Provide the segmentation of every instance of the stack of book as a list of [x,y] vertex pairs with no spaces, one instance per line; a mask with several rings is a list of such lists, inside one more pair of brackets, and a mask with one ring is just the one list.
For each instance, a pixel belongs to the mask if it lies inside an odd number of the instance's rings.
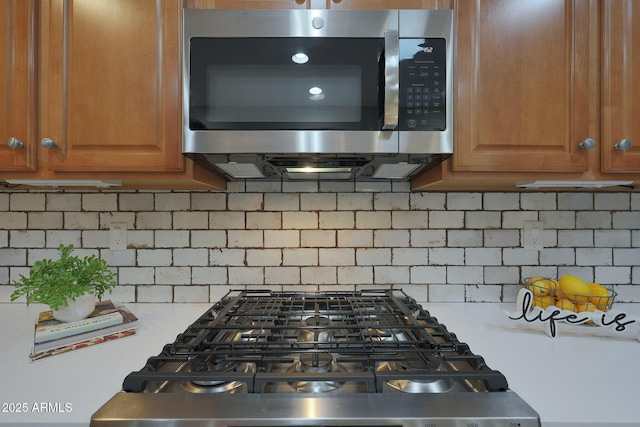
[[54,319],[52,310],[44,311],[40,313],[35,327],[34,342],[33,350],[29,356],[32,361],[114,340],[135,334],[138,324],[138,318],[123,305],[116,306],[111,300],[97,302],[95,311],[85,319],[74,322],[62,322]]

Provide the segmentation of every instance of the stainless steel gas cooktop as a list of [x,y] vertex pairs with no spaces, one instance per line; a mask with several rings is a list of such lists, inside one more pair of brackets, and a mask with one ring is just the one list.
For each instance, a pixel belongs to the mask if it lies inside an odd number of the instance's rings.
[[208,310],[172,343],[166,345],[158,356],[151,357],[142,369],[126,376],[122,390],[93,415],[91,426],[131,426],[398,426],[432,427],[461,426],[523,427],[540,425],[538,414],[511,390],[503,374],[486,366],[482,357],[475,354],[423,308],[401,291],[371,290],[356,292],[328,292],[320,293],[253,291],[232,291]]

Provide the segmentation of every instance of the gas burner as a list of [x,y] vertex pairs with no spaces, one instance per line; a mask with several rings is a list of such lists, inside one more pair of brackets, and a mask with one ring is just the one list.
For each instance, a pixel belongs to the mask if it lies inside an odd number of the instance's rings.
[[[306,373],[319,373],[342,372],[346,371],[343,367],[333,361],[333,356],[328,353],[305,353],[300,355],[299,361],[287,369],[287,373],[299,372]],[[290,382],[289,385],[298,391],[305,392],[328,392],[339,388],[345,383],[332,380],[325,380],[321,381],[302,381]]]
[[403,328],[392,327],[394,328],[371,328],[367,330],[368,335],[373,341],[386,342],[404,342],[408,341],[408,337],[405,333]]
[[[416,380],[418,379],[392,379],[384,381],[392,388],[406,393],[444,393],[449,391],[454,387],[454,382],[450,379]],[[386,362],[382,364],[378,367],[377,372],[394,374],[406,372],[408,373],[415,372],[419,370],[425,371],[425,366],[423,362],[421,367],[414,361],[410,359],[400,362],[396,361]],[[434,368],[432,372],[441,372],[439,368]]]
[[333,331],[328,327],[330,323],[330,319],[324,316],[314,315],[303,320],[303,329],[299,330],[298,337],[301,342],[327,342],[334,341]]
[[188,372],[201,373],[211,373],[212,380],[196,380],[183,382],[182,386],[184,390],[194,393],[232,393],[237,391],[246,383],[234,380],[229,381],[222,379],[214,379],[217,374],[235,372],[244,373],[255,372],[256,369],[254,363],[243,363],[227,361],[224,357],[207,356],[203,357],[194,357],[189,363]]

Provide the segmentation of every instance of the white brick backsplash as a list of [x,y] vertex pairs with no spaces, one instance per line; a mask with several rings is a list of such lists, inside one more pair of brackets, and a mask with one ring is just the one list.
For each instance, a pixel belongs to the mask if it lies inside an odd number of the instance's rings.
[[189,239],[190,233],[188,230],[160,230],[155,232],[155,246],[163,248],[170,247],[188,247],[189,243]]
[[429,227],[432,229],[456,229],[464,227],[464,212],[460,211],[429,211]]
[[319,248],[319,265],[332,266],[355,265],[355,250],[351,248],[347,249],[338,249],[334,248],[330,249],[326,248]]
[[553,210],[557,210],[556,193],[522,193],[521,196],[521,208],[524,210],[533,210],[538,211]]
[[154,207],[156,211],[186,211],[190,209],[191,203],[191,199],[189,193],[156,193],[155,196],[155,205]]
[[153,193],[124,193],[119,195],[119,210],[124,211],[154,211],[154,201],[155,199]]
[[245,265],[245,250],[239,249],[229,249],[224,248],[220,249],[214,249],[210,250],[210,265],[215,266],[240,266]]
[[286,248],[282,250],[283,254],[283,265],[296,266],[318,266],[318,248],[294,248],[288,249]]
[[345,284],[351,284],[355,285],[368,284],[374,284],[373,267],[366,266],[361,266],[353,267],[338,267],[337,272],[338,278],[337,276],[338,282],[336,283]]
[[155,230],[162,229],[172,229],[172,217],[171,213],[167,212],[140,212],[136,214],[136,228],[139,229]]
[[428,260],[428,251],[423,248],[393,248],[392,251],[392,264],[397,266],[402,265],[425,265]]
[[356,211],[356,228],[361,229],[387,229],[391,227],[391,212],[386,211],[376,212],[360,211]]
[[433,210],[444,210],[446,203],[446,194],[442,193],[430,193],[419,192],[415,193],[410,193],[410,208],[414,210],[426,211]]
[[246,261],[248,266],[277,266],[281,265],[282,261],[282,254],[280,249],[248,249],[246,252]]
[[576,212],[576,229],[607,229],[612,228],[612,216],[610,212],[602,211],[586,211],[582,212]]
[[3,212],[0,216],[0,229],[10,230],[13,229],[27,229],[27,214],[22,212]]
[[317,212],[282,212],[282,229],[294,229],[298,230],[303,229],[318,229],[318,216]]
[[461,211],[470,210],[470,211],[482,209],[482,193],[451,193],[447,195],[447,210],[459,210]]
[[264,247],[271,248],[299,247],[301,239],[300,238],[300,230],[264,230]]
[[106,193],[108,194],[100,193],[94,194],[88,193],[90,194],[82,194],[82,209],[85,211],[118,211],[117,194],[113,193]]
[[226,193],[210,193],[208,192],[198,193],[197,192],[192,194],[191,199],[191,209],[196,211],[200,210],[205,211],[218,211],[226,209]]
[[173,302],[180,303],[186,302],[193,303],[209,302],[209,286],[193,286],[174,286],[174,298]]
[[223,230],[198,230],[196,231],[191,231],[191,247],[215,248],[220,247],[225,247],[226,245],[227,233]]
[[252,211],[261,210],[263,207],[264,198],[262,193],[237,193],[233,194],[228,194],[228,209],[232,211]]
[[39,193],[16,193],[10,195],[10,209],[13,211],[45,211],[45,194]]
[[173,229],[184,229],[188,230],[195,229],[208,229],[208,216],[207,212],[175,212],[173,215]]
[[301,210],[306,211],[319,211],[323,210],[328,211],[336,210],[337,206],[337,198],[335,193],[319,193],[315,194],[300,194],[300,206]]
[[342,193],[337,195],[337,210],[358,211],[368,211],[373,209],[373,194],[366,194],[350,193],[346,194]]
[[17,248],[41,248],[45,246],[45,232],[41,230],[26,231],[24,230],[12,230],[9,234],[9,246]]
[[264,209],[267,211],[296,211],[300,210],[300,195],[296,194],[286,193],[270,193],[264,195]]
[[514,193],[484,193],[484,202],[483,206],[484,210],[489,211],[503,211],[518,210],[520,207],[520,194]]
[[613,211],[622,210],[630,210],[630,197],[629,193],[595,193],[594,196],[594,209],[597,210]]
[[[337,267],[315,266],[309,267],[301,267],[301,283],[304,284],[320,285],[321,284],[337,284]],[[341,281],[341,283],[349,283],[347,282]]]
[[42,229],[46,230],[63,229],[63,216],[62,212],[28,212],[28,223],[30,229]]
[[595,247],[630,247],[631,243],[631,232],[628,230],[594,230],[594,243]]
[[[29,266],[39,259],[57,257],[57,245],[73,243],[79,255],[96,254],[105,259],[118,274],[118,291],[113,297],[125,302],[215,302],[231,288],[315,291],[405,287],[424,301],[514,302],[522,277],[575,274],[587,281],[597,281],[616,286],[620,293],[619,301],[640,302],[640,194],[625,192],[490,192],[410,192],[409,183],[297,182],[235,182],[228,183],[227,192],[191,191],[105,191],[7,190],[0,193],[0,284],[5,284],[29,272]],[[542,251],[531,251],[522,249],[523,222],[532,220],[543,222]],[[109,250],[109,223],[127,223],[127,251]],[[8,292],[0,286],[0,301],[8,300]]]
[[608,248],[576,248],[576,265],[583,265],[581,266],[590,265],[613,265],[613,258],[612,249]]
[[185,248],[181,249],[174,249],[173,254],[173,266],[204,266],[208,265],[209,261],[209,253],[208,249],[204,248]]
[[354,247],[358,248],[363,247],[365,248],[373,246],[373,230],[339,230],[337,233],[337,238],[338,240],[337,245],[340,247]]
[[249,285],[264,284],[264,271],[263,267],[229,267],[228,271],[228,275],[229,284],[234,285]]
[[282,213],[278,212],[247,212],[246,217],[246,229],[278,229],[282,228]]
[[[257,248],[265,246],[264,243],[264,232],[260,230],[230,230],[227,232],[228,238],[228,247],[233,248]],[[271,233],[276,233],[272,231]]]
[[558,209],[562,210],[585,211],[592,210],[594,206],[593,201],[593,193],[559,193],[557,199],[558,197]]
[[245,229],[245,212],[213,212],[209,213],[209,229],[221,229],[223,230],[228,229]]
[[481,230],[449,230],[447,237],[447,245],[450,247],[481,247],[483,244],[483,234]]
[[390,265],[392,262],[392,250],[388,248],[380,249],[364,248],[356,249],[356,265],[360,266],[373,265]]
[[266,267],[264,275],[265,275],[265,284],[270,285],[287,285],[296,284],[300,283],[300,267]]
[[442,247],[446,245],[446,230],[411,230],[410,235],[410,247]]
[[137,260],[138,266],[168,266],[172,265],[173,260],[172,253],[173,253],[171,249],[144,249],[137,251]]
[[324,211],[319,213],[319,228],[324,229],[352,229],[355,225],[355,216],[353,212],[336,212]]
[[408,230],[374,230],[374,247],[408,247],[410,239],[410,234]]
[[227,284],[227,267],[193,267],[191,271],[191,278],[192,284],[211,285],[223,285]]
[[432,284],[442,284],[446,283],[446,274],[447,272],[446,267],[428,266],[414,266],[410,268],[411,282],[413,284],[423,284],[427,285]]
[[[302,247],[336,247],[336,230],[300,230],[300,240],[299,245]],[[297,244],[292,241],[292,245],[288,246],[296,246]],[[288,233],[293,234],[290,230]]]
[[416,211],[392,211],[392,228],[397,229],[424,229],[428,228],[428,215],[426,212]]

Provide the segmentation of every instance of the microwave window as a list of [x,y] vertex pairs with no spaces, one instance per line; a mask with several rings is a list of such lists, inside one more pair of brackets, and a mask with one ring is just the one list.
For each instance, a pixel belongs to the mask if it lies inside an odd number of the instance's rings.
[[362,71],[360,66],[352,65],[208,65],[207,70],[207,122],[268,122],[291,123],[325,123],[360,122],[362,109]]
[[383,122],[384,88],[384,40],[377,38],[335,38],[313,37],[291,38],[215,38],[191,38],[189,49],[189,126],[194,130],[380,130]]

